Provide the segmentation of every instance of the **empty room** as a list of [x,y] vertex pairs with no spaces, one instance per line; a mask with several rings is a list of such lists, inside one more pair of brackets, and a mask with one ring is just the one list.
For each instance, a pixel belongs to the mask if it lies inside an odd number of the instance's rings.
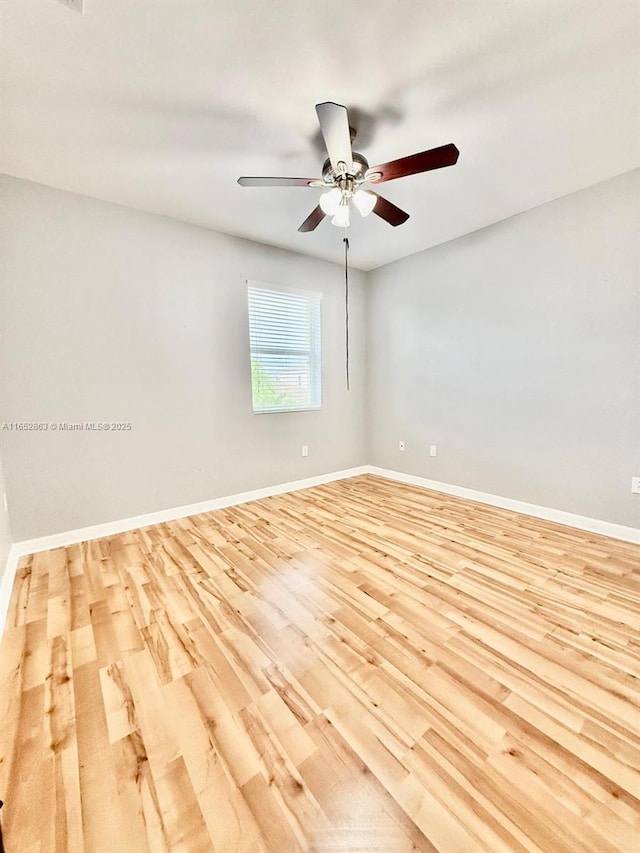
[[433,853],[635,853],[640,846],[640,5],[634,0],[0,0],[0,853]]

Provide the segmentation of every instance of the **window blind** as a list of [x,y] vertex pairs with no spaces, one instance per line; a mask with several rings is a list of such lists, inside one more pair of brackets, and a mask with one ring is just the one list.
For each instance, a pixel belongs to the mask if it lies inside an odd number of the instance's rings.
[[309,291],[299,292],[271,289],[249,283],[248,292],[253,410],[257,412],[272,412],[319,408],[321,404],[321,294]]

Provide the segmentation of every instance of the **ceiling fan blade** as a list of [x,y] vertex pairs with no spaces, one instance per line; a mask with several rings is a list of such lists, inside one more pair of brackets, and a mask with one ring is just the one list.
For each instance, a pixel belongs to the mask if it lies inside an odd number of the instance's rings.
[[320,223],[324,219],[326,215],[319,205],[318,205],[307,218],[298,229],[299,232],[306,232],[313,231]]
[[351,169],[353,162],[352,158],[351,137],[348,118],[348,113],[346,107],[332,102],[326,102],[316,105],[316,110],[321,130],[333,169],[339,171],[338,165],[341,161],[346,164],[347,172]]
[[374,213],[394,227],[402,224],[408,220],[409,214],[404,211],[386,199],[380,196],[376,193],[372,193],[378,197],[372,213]]
[[[372,176],[371,180],[376,184],[415,174],[453,165],[457,162],[459,155],[457,147],[453,144],[443,146],[392,161],[369,169],[366,174]],[[381,173],[381,177],[376,179],[374,173]]]
[[319,178],[301,178],[279,177],[239,177],[238,184],[242,186],[267,187],[282,186],[310,186],[314,185],[323,186],[323,181]]

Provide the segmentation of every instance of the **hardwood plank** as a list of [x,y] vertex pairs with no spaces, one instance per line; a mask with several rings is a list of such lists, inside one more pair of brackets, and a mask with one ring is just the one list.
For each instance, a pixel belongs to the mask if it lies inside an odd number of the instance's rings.
[[233,851],[384,851],[566,851],[604,853],[635,851],[640,841],[640,547],[480,504],[371,476],[361,476],[22,558],[16,578],[0,653],[0,793],[7,850],[83,853]]

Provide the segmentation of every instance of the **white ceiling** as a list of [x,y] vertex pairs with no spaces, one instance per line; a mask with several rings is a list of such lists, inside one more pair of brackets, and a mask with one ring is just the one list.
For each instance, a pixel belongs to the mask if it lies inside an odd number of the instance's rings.
[[318,176],[325,154],[321,152],[314,104],[329,99],[357,109],[359,132],[353,147],[375,164],[451,142],[461,150],[457,166],[384,184],[379,191],[411,214],[409,222],[395,229],[373,215],[355,222],[349,232],[353,265],[369,269],[456,237],[638,166],[639,34],[640,4],[635,0],[85,0],[84,16],[55,0],[0,0],[1,172],[331,260],[342,258],[342,232],[325,220],[314,233],[300,234],[296,229],[316,204],[320,191],[307,188],[260,189],[238,187],[238,175]]

